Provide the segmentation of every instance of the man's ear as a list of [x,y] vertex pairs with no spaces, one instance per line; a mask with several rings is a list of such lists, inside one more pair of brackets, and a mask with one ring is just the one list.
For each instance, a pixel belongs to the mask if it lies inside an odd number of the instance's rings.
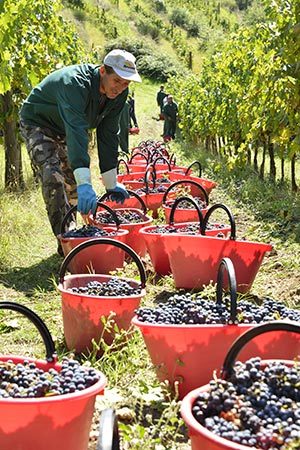
[[106,73],[105,68],[104,64],[103,66],[102,64],[100,67],[100,74],[103,75]]

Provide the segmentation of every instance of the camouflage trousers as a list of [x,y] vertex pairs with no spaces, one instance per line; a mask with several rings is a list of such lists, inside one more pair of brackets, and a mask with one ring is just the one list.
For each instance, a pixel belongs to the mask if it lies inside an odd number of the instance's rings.
[[70,207],[77,204],[77,188],[75,179],[69,163],[65,136],[61,136],[49,129],[29,126],[21,122],[20,125],[21,132],[26,144],[27,149],[31,162],[32,168],[41,181],[43,198],[45,203],[48,216],[53,232],[56,236],[60,234],[62,221]]

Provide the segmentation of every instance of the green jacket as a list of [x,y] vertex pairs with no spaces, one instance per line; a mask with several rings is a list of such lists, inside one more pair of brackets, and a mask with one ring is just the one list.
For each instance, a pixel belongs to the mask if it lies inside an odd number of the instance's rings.
[[80,167],[90,167],[90,158],[88,152],[88,130],[96,129],[100,171],[103,173],[116,167],[118,159],[119,127],[119,116],[129,93],[127,89],[114,99],[109,99],[99,93],[100,79],[100,66],[89,64],[80,64],[65,67],[50,74],[33,89],[25,101],[20,111],[20,118],[25,124],[50,129],[66,137],[70,164],[73,170]]
[[166,118],[170,118],[172,121],[176,121],[178,111],[178,107],[176,102],[173,101],[172,103],[166,103],[163,109],[163,111],[165,115]]

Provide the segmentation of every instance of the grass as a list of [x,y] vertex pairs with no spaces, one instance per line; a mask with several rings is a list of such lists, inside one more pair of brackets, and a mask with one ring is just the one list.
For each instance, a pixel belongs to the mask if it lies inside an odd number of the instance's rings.
[[[204,177],[216,180],[218,184],[210,196],[210,203],[223,202],[231,208],[236,220],[238,237],[267,242],[274,244],[274,251],[264,260],[251,291],[253,296],[270,295],[298,308],[300,299],[299,282],[300,253],[299,230],[299,197],[292,193],[284,186],[259,181],[248,167],[243,171],[228,173],[222,164],[204,150],[178,140],[170,144],[170,152],[177,154],[177,164],[187,164],[197,159],[202,163]],[[3,191],[3,177],[0,186],[0,286],[1,300],[18,302],[30,308],[44,320],[53,337],[59,358],[69,353],[64,344],[60,294],[57,289],[61,259],[56,253],[56,242],[47,219],[40,188],[33,183],[30,166],[24,149],[23,153],[26,190],[15,195]],[[180,402],[167,396],[167,386],[159,383],[141,335],[137,330],[130,330],[131,334],[125,346],[118,347],[125,335],[120,331],[111,347],[103,346],[104,353],[100,359],[95,355],[101,342],[95,343],[95,349],[90,355],[81,358],[82,362],[92,364],[107,375],[108,385],[105,396],[97,399],[95,420],[92,427],[92,435],[89,450],[95,450],[99,415],[104,408],[111,406],[118,410],[123,449],[136,449],[155,450],[168,449],[185,450],[190,446],[183,422],[179,415]],[[15,312],[0,310],[0,340],[2,353],[45,358],[45,351],[37,332],[30,322]],[[140,141],[149,140],[160,141],[163,123],[155,119],[158,115],[156,100],[157,85],[145,80],[143,84],[134,85],[137,117],[141,130],[140,135],[130,135],[130,146],[135,147]],[[160,278],[156,277],[150,262],[146,259],[147,280],[146,295],[142,300],[142,305],[153,305],[159,297],[168,296],[176,290],[171,276]],[[92,155],[93,181],[96,190],[101,189],[96,154],[93,150]],[[3,151],[0,160],[0,174],[4,173]],[[206,288],[210,295],[215,296],[214,286]],[[126,274],[134,274],[135,269],[128,265]]]

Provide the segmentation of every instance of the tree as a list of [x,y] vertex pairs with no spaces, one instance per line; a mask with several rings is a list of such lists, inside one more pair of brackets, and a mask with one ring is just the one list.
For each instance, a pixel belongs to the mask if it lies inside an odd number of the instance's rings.
[[45,0],[36,1],[32,0],[3,0],[0,4],[0,127],[2,131],[5,156],[5,187],[15,190],[23,186],[21,151],[20,142],[18,138],[18,108],[31,89],[35,85],[51,71],[57,69],[63,65],[77,63],[83,58],[85,52],[73,25],[63,19],[59,14],[60,3],[56,0],[51,1]]

